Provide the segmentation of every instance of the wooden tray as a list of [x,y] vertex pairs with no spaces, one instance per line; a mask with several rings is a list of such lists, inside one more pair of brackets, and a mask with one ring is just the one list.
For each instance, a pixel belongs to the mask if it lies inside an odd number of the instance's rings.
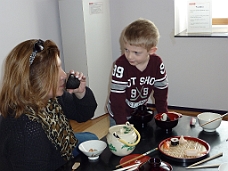
[[[200,160],[204,158],[209,154],[210,148],[209,144],[203,140],[202,140],[198,138],[188,136],[184,136],[184,139],[187,140],[187,143],[183,144],[178,144],[180,145],[174,146],[170,145],[170,146],[169,150],[165,150],[164,151],[163,146],[166,141],[170,141],[171,138],[176,138],[180,139],[180,136],[174,136],[176,137],[171,137],[164,140],[160,143],[158,148],[161,153],[166,157],[171,160],[182,162],[195,162]],[[186,156],[185,151],[187,149],[197,149],[199,152],[200,153],[196,156],[192,157]]]

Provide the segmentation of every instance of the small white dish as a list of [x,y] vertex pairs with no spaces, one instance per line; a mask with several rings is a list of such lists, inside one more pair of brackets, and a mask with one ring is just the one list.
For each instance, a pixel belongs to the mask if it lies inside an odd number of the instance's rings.
[[100,154],[102,153],[107,146],[106,142],[105,142],[101,140],[90,140],[88,141],[83,142],[78,146],[79,150],[83,152],[88,158],[90,160],[94,161],[98,159]]
[[[222,120],[222,118],[220,118],[221,116],[220,114],[217,114],[217,113],[212,113],[212,112],[204,112],[197,115],[198,122],[200,126],[203,128],[204,131],[206,131],[206,132],[215,132],[218,127],[220,126]],[[217,120],[214,121],[210,123],[208,123],[208,124],[204,125],[206,123],[215,119],[217,119]],[[201,125],[204,125],[204,126],[201,126]],[[217,118],[219,118],[218,120]]]
[[218,171],[228,171],[228,162],[227,162],[220,164],[220,165],[218,169]]

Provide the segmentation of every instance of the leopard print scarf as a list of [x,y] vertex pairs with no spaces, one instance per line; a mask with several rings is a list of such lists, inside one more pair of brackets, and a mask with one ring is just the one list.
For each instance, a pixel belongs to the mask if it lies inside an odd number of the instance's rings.
[[78,141],[75,137],[72,129],[68,121],[68,120],[63,113],[61,105],[58,102],[56,98],[48,100],[48,104],[45,109],[44,109],[38,113],[34,113],[36,112],[30,107],[27,107],[27,112],[24,113],[28,116],[29,120],[35,121],[41,124],[49,140],[54,144],[56,149],[60,149],[61,155],[64,159],[68,160],[72,158],[73,157],[72,152],[74,148],[75,148]]

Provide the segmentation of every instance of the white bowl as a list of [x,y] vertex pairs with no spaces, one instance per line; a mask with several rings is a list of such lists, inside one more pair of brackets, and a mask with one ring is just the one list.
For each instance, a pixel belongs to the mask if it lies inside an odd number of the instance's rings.
[[83,142],[78,146],[79,150],[83,152],[87,157],[88,155],[89,160],[96,160],[100,157],[99,156],[104,150],[107,146],[106,142],[105,142],[101,140],[91,140]]
[[220,165],[218,169],[218,171],[228,171],[228,162],[227,162],[220,164]]
[[212,132],[216,131],[216,127],[217,129],[220,125],[222,120],[222,118],[218,119],[217,120],[205,125],[206,126],[201,126],[201,125],[205,124],[205,123],[217,118],[221,117],[221,115],[216,113],[208,112],[204,112],[197,115],[197,117],[198,121],[200,126],[202,127],[204,131],[208,132]]

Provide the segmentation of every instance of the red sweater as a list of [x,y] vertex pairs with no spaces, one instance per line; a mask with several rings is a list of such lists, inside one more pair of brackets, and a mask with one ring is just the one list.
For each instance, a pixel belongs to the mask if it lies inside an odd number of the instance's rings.
[[123,124],[127,121],[127,117],[131,115],[135,108],[142,104],[146,104],[153,90],[153,95],[155,102],[156,109],[159,113],[168,111],[167,106],[168,84],[168,80],[166,72],[165,67],[160,57],[154,54],[150,56],[150,59],[147,66],[145,70],[141,72],[134,66],[130,65],[124,54],[116,60],[112,74],[111,88],[110,92],[109,101],[107,107],[110,114],[115,120],[117,124]]

